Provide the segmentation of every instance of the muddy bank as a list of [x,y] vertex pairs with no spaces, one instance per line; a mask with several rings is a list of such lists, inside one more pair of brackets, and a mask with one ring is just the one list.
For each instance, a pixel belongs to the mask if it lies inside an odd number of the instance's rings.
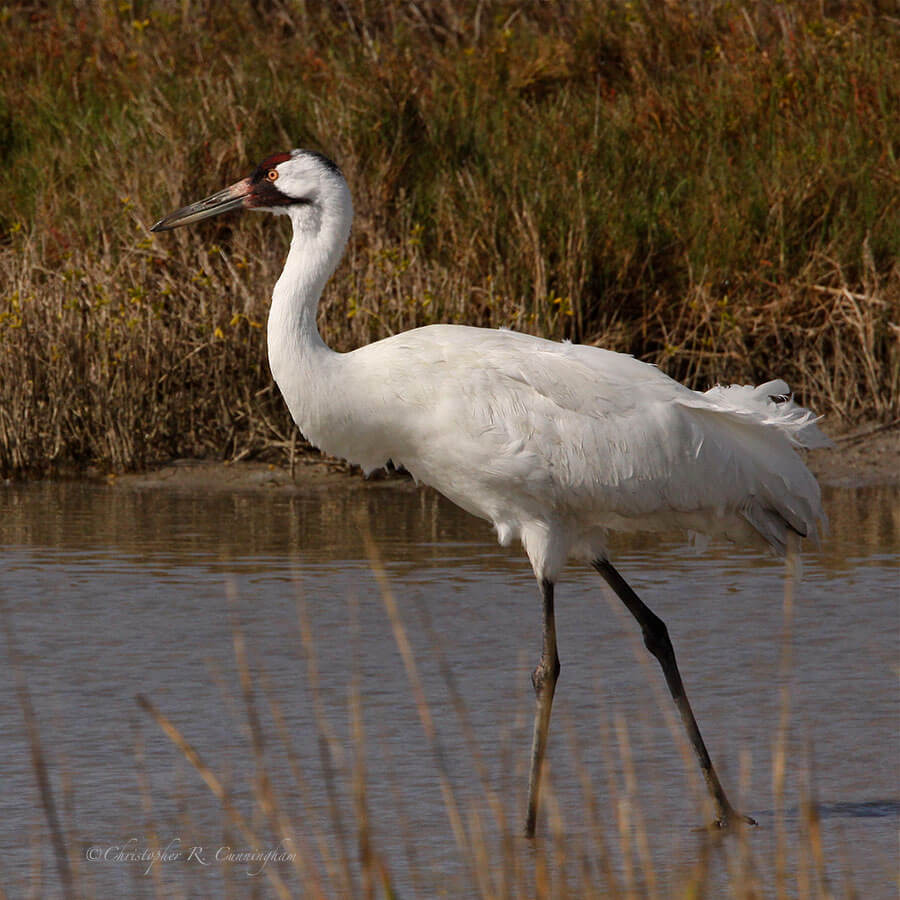
[[[337,480],[356,482],[361,489],[370,490],[389,486],[393,489],[415,489],[413,482],[403,474],[378,472],[366,480],[357,469],[313,452],[299,456],[295,462],[293,474],[287,467],[257,462],[219,462],[199,460],[178,460],[143,473],[108,476],[109,483],[130,487],[193,490],[325,490]],[[847,434],[836,436],[833,448],[808,453],[808,464],[823,485],[854,486],[900,483],[900,421],[888,426],[868,426]]]
[[862,427],[844,435],[833,436],[834,448],[813,451],[808,454],[808,464],[822,484],[850,487],[881,484],[900,484],[900,420],[887,425],[873,425]]

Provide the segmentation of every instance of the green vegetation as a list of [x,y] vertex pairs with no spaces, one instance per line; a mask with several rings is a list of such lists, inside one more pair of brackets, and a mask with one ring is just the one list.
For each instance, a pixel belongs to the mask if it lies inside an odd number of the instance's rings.
[[700,0],[689,2],[415,2],[308,4],[300,0],[99,2],[23,4],[0,9],[0,418],[0,474],[15,475],[75,468],[126,469],[174,456],[243,457],[290,448],[294,429],[268,373],[264,335],[267,302],[287,246],[286,226],[257,216],[223,217],[174,234],[150,235],[147,227],[163,214],[238,179],[264,154],[298,145],[322,150],[342,164],[359,214],[349,252],[325,294],[319,322],[326,340],[343,350],[412,326],[445,321],[514,328],[635,353],[695,387],[784,376],[801,398],[838,423],[900,415],[900,281],[895,252],[900,243],[900,28],[892,4]]

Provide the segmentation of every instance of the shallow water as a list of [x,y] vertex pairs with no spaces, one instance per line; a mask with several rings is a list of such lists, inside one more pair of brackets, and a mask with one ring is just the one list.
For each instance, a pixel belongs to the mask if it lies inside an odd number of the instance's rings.
[[[3,641],[0,699],[0,885],[11,895],[53,896],[58,884],[14,671],[23,675],[78,883],[96,896],[220,895],[229,881],[272,891],[262,876],[214,859],[220,847],[250,845],[182,754],[134,700],[143,693],[173,722],[222,781],[264,850],[280,846],[252,799],[257,768],[234,647],[234,627],[242,634],[254,680],[251,701],[264,741],[262,755],[284,809],[327,875],[327,856],[339,870],[342,853],[357,870],[354,775],[365,761],[365,800],[374,847],[403,896],[466,896],[474,881],[449,824],[435,745],[467,830],[479,819],[488,851],[533,866],[535,848],[520,838],[533,704],[529,676],[540,652],[540,603],[530,570],[519,548],[499,549],[488,527],[428,492],[402,484],[345,479],[300,492],[165,490],[77,483],[10,485],[0,488],[0,595],[19,660],[16,668]],[[819,803],[828,878],[840,895],[849,880],[862,897],[896,897],[900,808],[900,703],[896,675],[900,612],[900,492],[894,487],[826,490],[832,532],[819,551],[806,552],[785,628],[785,564],[723,545],[696,554],[675,538],[637,537],[615,541],[614,561],[645,601],[667,622],[699,724],[733,802],[761,823],[749,838],[765,890],[783,807],[790,872],[811,864],[803,851],[801,802],[809,794]],[[597,870],[591,802],[619,877],[631,866],[661,889],[683,882],[703,843],[694,829],[705,820],[694,760],[684,756],[662,678],[641,644],[636,626],[589,569],[571,566],[556,594],[562,672],[553,712],[549,785],[539,830]],[[418,669],[437,737],[430,746],[376,578],[365,533],[383,562]],[[773,794],[773,752],[783,710],[788,709],[786,784],[780,801]],[[153,846],[169,847],[174,858],[149,866],[116,857]],[[296,890],[298,875],[292,864],[269,863]],[[712,854],[712,883],[725,878],[728,860]],[[364,738],[354,743],[353,710],[358,709]],[[313,643],[301,637],[301,617],[308,621]],[[646,834],[649,858],[641,857],[639,835]]]

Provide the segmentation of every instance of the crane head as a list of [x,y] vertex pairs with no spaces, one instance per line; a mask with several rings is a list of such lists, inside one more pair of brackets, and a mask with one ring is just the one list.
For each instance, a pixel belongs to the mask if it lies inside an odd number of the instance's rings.
[[343,184],[343,178],[337,165],[319,153],[305,150],[295,150],[267,156],[249,176],[208,197],[177,210],[154,224],[150,230],[154,232],[168,230],[238,208],[245,208],[280,213],[289,213],[292,209],[319,204],[328,186],[336,181]]

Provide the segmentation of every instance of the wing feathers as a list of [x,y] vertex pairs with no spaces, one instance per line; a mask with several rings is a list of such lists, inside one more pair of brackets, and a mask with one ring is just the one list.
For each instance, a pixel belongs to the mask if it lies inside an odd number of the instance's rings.
[[394,420],[387,414],[385,434],[406,434],[409,439],[401,454],[393,446],[387,454],[456,501],[498,523],[502,515],[525,523],[541,516],[569,520],[585,528],[626,527],[657,529],[674,525],[708,533],[747,534],[745,522],[777,551],[784,548],[788,529],[815,537],[822,514],[818,485],[793,448],[827,445],[814,414],[793,402],[787,383],[777,379],[758,386],[717,386],[702,394],[684,387],[652,366],[621,354],[587,346],[555,343],[512,332],[488,331],[457,326],[430,326],[357,350],[374,361],[382,344],[391,369],[373,370],[369,377],[401,390]]

